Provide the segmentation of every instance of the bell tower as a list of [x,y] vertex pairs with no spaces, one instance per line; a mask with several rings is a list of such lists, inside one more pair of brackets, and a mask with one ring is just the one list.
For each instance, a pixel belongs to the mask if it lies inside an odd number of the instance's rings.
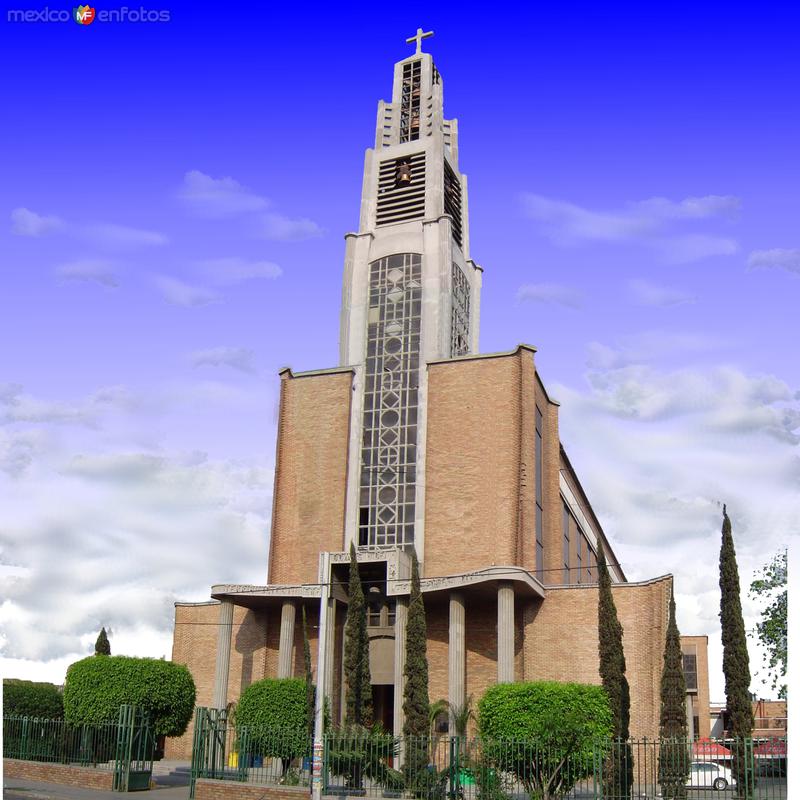
[[442,78],[430,54],[421,51],[422,39],[433,35],[420,30],[407,42],[416,42],[416,53],[394,65],[392,101],[379,101],[374,148],[366,151],[358,233],[347,233],[340,335],[340,364],[355,367],[356,374],[351,419],[345,538],[362,549],[415,548],[421,561],[424,553],[425,459],[427,362],[477,353],[481,270],[470,258],[466,176],[458,169],[458,120],[444,119]]

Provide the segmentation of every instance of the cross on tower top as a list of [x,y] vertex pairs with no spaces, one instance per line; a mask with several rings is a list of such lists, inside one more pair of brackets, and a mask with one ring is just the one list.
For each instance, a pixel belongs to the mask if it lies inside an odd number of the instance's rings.
[[410,37],[406,39],[407,44],[408,43],[416,42],[416,54],[420,54],[422,52],[421,49],[422,39],[428,38],[434,35],[434,31],[427,32],[423,32],[423,28],[418,28],[415,36]]

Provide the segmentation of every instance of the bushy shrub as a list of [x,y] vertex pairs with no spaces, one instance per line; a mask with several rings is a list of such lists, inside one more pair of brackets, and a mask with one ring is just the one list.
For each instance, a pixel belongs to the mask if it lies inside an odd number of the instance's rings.
[[305,755],[310,747],[308,734],[309,726],[305,680],[298,678],[260,680],[247,687],[242,694],[236,709],[236,727],[248,729],[251,750],[262,755],[290,760],[300,755]]
[[612,732],[612,716],[607,696],[602,687],[571,683],[533,682],[498,684],[489,689],[479,703],[479,729],[484,741],[485,767],[512,773],[522,782],[530,796],[546,799],[560,797],[569,792],[577,781],[592,773],[595,742],[609,739]]
[[195,686],[187,667],[172,662],[153,659],[122,656],[107,656],[100,658],[92,656],[72,664],[68,669],[64,693],[65,718],[72,723],[115,721],[121,704],[135,704],[149,712],[154,735],[178,736],[184,733],[194,710]]
[[51,683],[39,682],[17,679],[3,679],[3,716],[24,716],[51,719],[62,719],[64,710],[62,694],[59,688]]

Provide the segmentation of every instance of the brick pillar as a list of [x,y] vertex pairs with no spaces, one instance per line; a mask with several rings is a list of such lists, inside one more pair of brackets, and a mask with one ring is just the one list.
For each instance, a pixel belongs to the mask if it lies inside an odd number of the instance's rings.
[[462,707],[465,700],[465,608],[463,595],[458,592],[451,592],[449,598],[449,637],[448,660],[448,698],[451,705],[450,720],[450,735],[455,734],[452,709]]
[[514,590],[511,582],[501,582],[498,587],[498,596],[497,607],[498,611],[497,628],[497,683],[514,682]]
[[230,662],[230,654],[232,638],[233,614],[233,602],[225,600],[220,603],[215,675],[213,698],[213,708],[224,709],[227,704],[228,679]]
[[278,678],[285,678],[292,677],[293,671],[293,656],[295,629],[296,609],[295,600],[283,600],[281,612],[278,667]]

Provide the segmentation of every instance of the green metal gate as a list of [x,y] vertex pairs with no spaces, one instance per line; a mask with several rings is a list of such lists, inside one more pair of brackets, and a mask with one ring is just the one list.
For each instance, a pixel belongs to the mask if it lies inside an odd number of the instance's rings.
[[113,789],[121,792],[145,790],[150,788],[155,740],[150,724],[149,716],[142,708],[132,705],[124,705],[119,709]]
[[240,781],[247,781],[250,759],[248,733],[244,729],[237,732],[229,717],[228,709],[197,707],[196,712],[192,751],[190,797],[194,798],[196,779],[207,778]]

